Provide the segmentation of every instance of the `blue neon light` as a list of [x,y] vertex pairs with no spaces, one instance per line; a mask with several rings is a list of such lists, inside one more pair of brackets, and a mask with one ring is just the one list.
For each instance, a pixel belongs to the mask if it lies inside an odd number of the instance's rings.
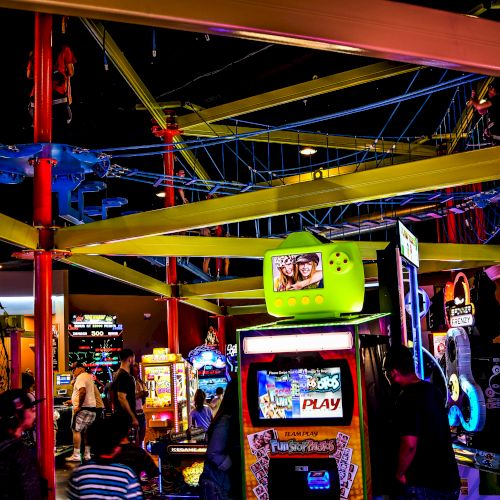
[[325,490],[330,489],[330,477],[329,472],[324,470],[318,471],[310,471],[307,476],[307,483],[310,490]]

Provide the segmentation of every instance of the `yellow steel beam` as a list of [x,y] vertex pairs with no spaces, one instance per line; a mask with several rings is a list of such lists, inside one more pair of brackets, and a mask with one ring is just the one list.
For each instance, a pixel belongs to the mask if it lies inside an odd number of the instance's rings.
[[185,300],[185,303],[209,313],[216,315],[223,315],[222,309],[215,304],[206,300],[198,298],[190,298]]
[[[166,128],[166,120],[162,106],[155,99],[149,91],[147,87],[133,68],[110,34],[101,23],[91,19],[81,18],[82,22],[92,36],[102,48],[105,42],[105,50],[111,61],[148,111],[161,128]],[[202,166],[194,156],[192,152],[180,149],[183,156],[199,178],[205,180],[210,178]],[[174,142],[182,141],[181,137],[175,136]]]
[[109,259],[98,256],[76,255],[70,257],[59,259],[63,262],[86,270],[121,282],[159,295],[168,297],[171,296],[171,286],[158,280],[117,263]]
[[267,314],[267,309],[265,304],[256,304],[254,305],[232,306],[228,306],[226,310],[227,314],[231,316],[251,314]]
[[[452,140],[448,144],[447,153],[450,154],[454,151],[461,138],[467,131],[472,121],[475,111],[474,107],[470,106],[465,108],[456,124],[452,134]],[[490,76],[479,85],[476,98],[481,99],[486,95],[489,85],[493,82],[494,78]]]
[[185,162],[189,165],[199,178],[203,180],[207,180],[211,178],[197,159],[192,151],[184,149],[184,145],[179,145],[176,143],[182,142],[183,138],[179,135],[175,135],[177,136],[173,136],[173,141],[176,148],[180,150]]
[[183,297],[222,298],[243,299],[252,299],[263,298],[263,285],[262,276],[256,276],[258,277],[242,278],[205,283],[180,285],[180,295]]
[[500,76],[500,41],[497,22],[386,0],[360,0],[350,3],[347,9],[345,3],[325,0],[254,0],[250,2],[243,0],[214,0],[207,9],[206,0],[191,0],[187,2],[172,2],[147,0],[0,0],[0,7],[4,7],[148,25],[257,40],[387,59],[478,73]]
[[389,141],[381,139],[376,142],[372,138],[345,136],[332,136],[323,134],[305,133],[300,133],[288,131],[274,131],[269,133],[265,130],[252,127],[239,127],[223,125],[204,125],[195,126],[183,131],[183,135],[201,137],[217,137],[241,134],[251,134],[259,132],[261,134],[240,138],[244,141],[274,143],[304,147],[342,149],[354,151],[365,151],[403,155],[426,157],[432,157],[436,155],[436,147],[414,143]]
[[315,180],[316,176],[323,178],[333,177],[346,174],[351,174],[362,171],[374,169],[387,166],[391,166],[409,162],[414,159],[410,157],[401,155],[394,156],[388,154],[385,158],[378,160],[372,160],[355,164],[346,165],[324,169],[318,171],[306,172],[300,174],[277,178],[270,181],[261,182],[256,185],[261,186],[279,186],[295,184],[307,181]]
[[415,71],[421,68],[412,65],[389,62],[380,62],[374,64],[283,88],[218,106],[187,115],[178,117],[178,125],[184,132],[193,127],[218,121],[276,106],[312,97],[366,83]]
[[205,257],[203,256],[262,258],[265,251],[276,248],[282,243],[283,239],[244,238],[226,237],[222,239],[217,237],[181,236],[154,236],[134,240],[109,243],[84,247],[76,247],[70,250],[73,255],[82,254],[148,256]]
[[183,231],[207,226],[256,219],[284,214],[385,198],[398,195],[429,191],[442,188],[495,180],[500,178],[500,147],[495,147],[418,161],[410,163],[306,182],[209,200],[110,219],[58,230],[55,236],[57,248],[64,249],[98,243],[123,240]]
[[33,227],[2,214],[0,214],[0,240],[23,248],[32,249],[38,249],[38,231]]

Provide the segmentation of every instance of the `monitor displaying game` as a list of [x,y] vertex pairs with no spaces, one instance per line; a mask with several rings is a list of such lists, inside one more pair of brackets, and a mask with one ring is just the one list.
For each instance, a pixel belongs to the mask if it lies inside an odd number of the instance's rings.
[[112,380],[112,374],[120,367],[119,354],[123,347],[123,339],[122,335],[123,325],[118,323],[116,316],[101,314],[75,314],[68,325],[69,341],[69,364],[78,361],[83,363],[99,383],[103,386]]
[[249,375],[249,396],[252,403],[252,420],[261,425],[270,425],[272,420],[274,425],[318,425],[321,421],[327,425],[349,425],[352,416],[353,398],[352,378],[347,363],[343,359],[331,360],[317,360],[316,366],[305,366],[301,363],[294,365],[292,358],[291,363],[265,364],[257,364],[251,365]]
[[72,376],[70,373],[66,373],[62,374],[57,374],[56,377],[56,385],[60,386],[65,385],[69,385],[71,384]]
[[216,389],[221,386],[225,390],[228,383],[226,377],[217,377],[213,378],[198,378],[198,387],[205,392],[207,399],[212,399],[216,394]]
[[400,253],[402,257],[415,266],[419,268],[419,258],[418,239],[398,220],[398,227],[399,243]]
[[306,369],[298,368],[294,369],[274,371],[270,370],[259,370],[257,373],[259,414],[261,419],[334,418],[343,418],[341,376],[339,367],[328,367],[330,368]]
[[321,252],[307,252],[309,253],[278,255],[272,257],[273,277],[273,292],[296,291],[304,289],[324,288],[322,258]]

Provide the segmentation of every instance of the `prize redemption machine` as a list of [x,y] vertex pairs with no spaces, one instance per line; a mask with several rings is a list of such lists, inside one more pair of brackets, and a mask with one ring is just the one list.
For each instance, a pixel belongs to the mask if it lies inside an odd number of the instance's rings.
[[192,408],[192,402],[198,386],[196,371],[188,361],[184,360],[180,354],[171,354],[167,348],[155,348],[152,354],[142,356],[141,377],[149,390],[144,406],[147,426],[146,441],[150,441],[147,449],[153,454],[158,456],[162,479],[161,484],[161,492],[171,496],[188,494],[198,486],[198,479],[203,469],[203,457],[206,452],[206,445],[202,441],[205,436],[205,432],[189,431],[189,415]]
[[[351,314],[362,310],[364,297],[364,275],[361,257],[356,244],[346,242],[322,244],[310,233],[297,233],[289,236],[278,249],[267,252],[264,259],[264,288],[268,313],[278,316],[295,316],[294,320],[238,330],[242,413],[242,456],[244,471],[244,497],[248,499],[317,498],[368,498],[370,494],[370,472],[363,373],[358,346],[360,331],[383,315],[365,316]],[[286,273],[292,277],[284,287],[280,276]]]

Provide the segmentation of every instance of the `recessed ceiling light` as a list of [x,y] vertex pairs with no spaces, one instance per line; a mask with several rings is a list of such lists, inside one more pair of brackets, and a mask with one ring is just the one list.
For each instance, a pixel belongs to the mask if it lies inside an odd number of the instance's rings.
[[309,156],[313,155],[318,152],[317,151],[315,148],[309,147],[304,147],[300,150],[300,154],[301,154],[305,156]]
[[165,198],[165,195],[166,197],[165,191],[158,191],[157,193],[156,191],[156,196],[160,198]]

